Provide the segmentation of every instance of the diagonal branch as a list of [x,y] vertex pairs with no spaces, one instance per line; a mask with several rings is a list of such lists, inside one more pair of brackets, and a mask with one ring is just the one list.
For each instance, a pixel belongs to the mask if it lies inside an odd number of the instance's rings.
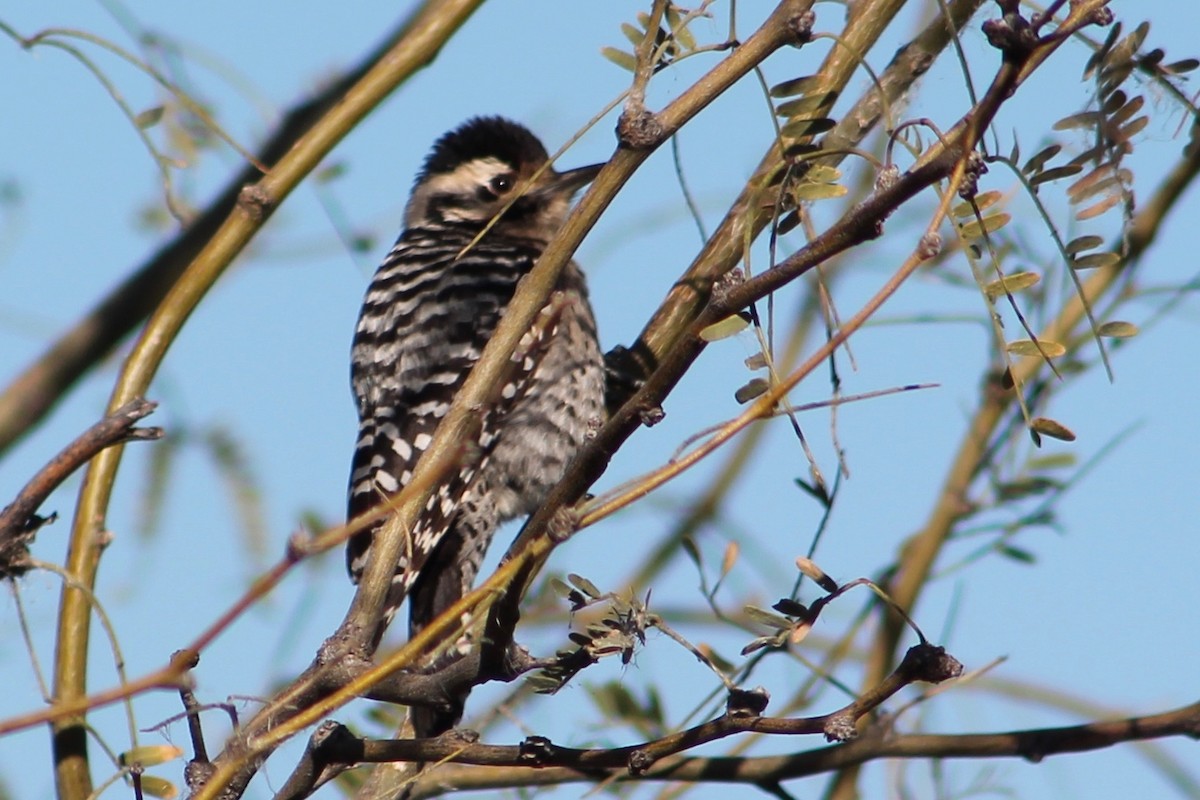
[[131,441],[146,441],[161,438],[163,431],[159,428],[135,428],[134,424],[153,412],[157,404],[136,397],[95,424],[69,444],[44,466],[20,491],[14,501],[0,512],[0,579],[18,577],[26,572],[29,546],[39,529],[53,519],[40,517],[35,513],[54,490],[66,479],[106,447]]

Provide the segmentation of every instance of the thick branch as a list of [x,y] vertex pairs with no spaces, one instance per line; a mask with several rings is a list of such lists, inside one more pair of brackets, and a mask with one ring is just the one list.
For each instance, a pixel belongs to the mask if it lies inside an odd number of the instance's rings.
[[643,775],[664,758],[735,734],[747,732],[782,735],[824,735],[827,739],[840,741],[854,736],[854,722],[865,716],[905,686],[918,681],[937,683],[960,674],[962,666],[939,647],[923,644],[912,647],[898,669],[874,691],[832,713],[813,717],[789,719],[762,717],[752,713],[731,711],[716,719],[652,741],[624,747],[579,749],[557,746],[544,737],[532,736],[519,745],[509,746],[478,744],[458,734],[426,739],[368,740],[322,727],[312,739],[304,761],[289,783],[290,791],[302,791],[284,796],[302,796],[336,765],[347,766],[357,763],[446,762],[499,766],[562,767],[582,773],[622,769],[633,775]]
[[848,743],[779,756],[759,757],[696,757],[676,756],[664,759],[640,775],[631,775],[627,769],[617,768],[601,771],[559,767],[528,769],[513,767],[443,767],[418,779],[411,795],[413,800],[441,795],[450,788],[461,791],[556,785],[569,782],[642,781],[676,781],[768,785],[853,767],[882,758],[933,759],[956,758],[1019,758],[1034,761],[1050,756],[1097,750],[1128,742],[1179,736],[1200,739],[1200,702],[1167,713],[1074,726],[982,734],[941,735],[925,734],[889,735],[880,728]]

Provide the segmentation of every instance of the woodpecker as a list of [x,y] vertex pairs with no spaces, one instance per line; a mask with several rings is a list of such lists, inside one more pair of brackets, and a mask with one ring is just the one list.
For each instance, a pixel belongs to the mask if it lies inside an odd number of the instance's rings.
[[[443,135],[435,143],[418,176],[405,211],[405,228],[377,271],[365,295],[352,346],[351,381],[360,420],[349,485],[348,517],[352,520],[400,491],[409,481],[436,428],[502,318],[521,277],[529,271],[563,223],[574,194],[596,176],[600,164],[558,173],[549,166],[546,148],[526,127],[501,117],[478,117]],[[573,261],[562,273],[552,300],[523,338],[505,384],[485,410],[477,444],[441,483],[409,533],[394,576],[378,638],[407,595],[410,603],[410,637],[469,591],[498,524],[536,511],[604,412],[605,371],[584,276]],[[435,736],[453,727],[461,717],[465,696],[447,698],[447,710],[413,708],[412,717],[417,736]],[[349,539],[346,562],[352,581],[358,582],[380,522]]]

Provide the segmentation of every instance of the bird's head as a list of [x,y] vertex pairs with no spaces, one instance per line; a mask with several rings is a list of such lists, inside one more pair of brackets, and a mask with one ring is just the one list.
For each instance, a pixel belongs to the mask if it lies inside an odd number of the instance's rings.
[[548,240],[563,224],[573,195],[596,176],[601,164],[559,172],[547,166],[548,154],[541,142],[524,126],[501,117],[476,117],[440,137],[427,158],[417,180],[405,214],[406,225],[411,228],[458,222],[487,224],[496,218],[494,231]]

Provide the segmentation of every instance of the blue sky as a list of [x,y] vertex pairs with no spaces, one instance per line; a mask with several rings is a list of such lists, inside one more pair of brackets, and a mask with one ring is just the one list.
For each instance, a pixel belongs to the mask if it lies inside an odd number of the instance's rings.
[[[355,425],[347,382],[348,346],[366,280],[395,235],[413,174],[435,136],[473,114],[502,113],[525,122],[554,149],[627,85],[627,74],[600,57],[601,46],[625,44],[619,30],[640,4],[528,1],[486,5],[440,55],[343,142],[329,160],[345,168],[334,181],[298,190],[188,322],[149,395],[162,404],[151,420],[177,439],[220,428],[240,442],[265,504],[265,550],[250,554],[218,472],[199,445],[185,446],[168,482],[165,511],[149,538],[137,531],[152,446],[129,447],[108,523],[114,537],[97,588],[116,622],[129,674],[143,675],[197,635],[281,548],[306,511],[338,521]],[[994,676],[1089,698],[1109,709],[1149,714],[1194,701],[1196,659],[1197,461],[1195,303],[1186,299],[1171,318],[1147,326],[1162,295],[1121,311],[1147,331],[1114,356],[1115,383],[1096,370],[1062,391],[1047,412],[1076,430],[1078,442],[1046,447],[1087,461],[1124,433],[1118,447],[1069,493],[1059,508],[1060,531],[1027,533],[1016,542],[1037,555],[1035,567],[993,557],[934,583],[914,617],[971,669],[1007,656]],[[21,201],[0,211],[0,380],[9,380],[169,235],[139,224],[139,212],[162,200],[150,158],[108,94],[67,54],[0,41],[1,181],[18,189]],[[994,346],[983,325],[953,319],[982,313],[978,293],[947,284],[970,275],[961,257],[914,278],[853,341],[856,370],[841,362],[846,394],[928,381],[940,387],[847,406],[839,411],[839,435],[851,472],[816,560],[840,580],[872,573],[923,522],[976,397],[980,368]],[[341,14],[315,4],[161,4],[141,1],[123,6],[129,19],[180,42],[188,78],[238,139],[251,144],[269,128],[273,115],[362,55],[396,22],[396,8],[372,3]],[[581,249],[605,346],[630,343],[698,247],[666,147],[638,173]],[[202,700],[261,695],[303,666],[344,609],[351,593],[337,552],[299,571],[213,645],[197,674]],[[700,540],[708,561],[718,559],[730,531],[751,537],[722,597],[770,603],[791,588],[791,558],[806,550],[821,510],[792,484],[808,470],[786,423],[779,420],[719,526]],[[710,230],[749,174],[772,135],[766,105],[754,81],[745,81],[698,118],[679,140],[685,172]],[[603,490],[665,461],[687,435],[737,414],[732,391],[749,377],[741,363],[756,347],[749,333],[712,345],[666,406],[667,421],[635,435],[597,488]],[[982,778],[1028,797],[1167,796],[1168,785],[1129,747],[1031,765],[1015,761],[956,763],[947,772],[955,789]],[[670,524],[672,510],[706,485],[716,461],[560,549],[552,566],[614,589]],[[120,353],[78,386],[38,430],[0,460],[0,496],[9,497],[58,448],[101,414],[120,363]],[[929,702],[923,723],[929,731],[984,731],[1079,722],[1087,717],[964,687]],[[663,684],[669,720],[680,720],[713,682],[692,658],[659,637],[626,669],[604,663],[584,676],[591,681],[619,680],[637,694],[648,680]],[[1024,89],[996,126],[1006,151],[1014,127],[1031,155],[1047,122],[1082,108],[1087,96],[1075,80],[1085,56],[1076,51]],[[930,199],[892,219],[885,238],[855,256],[834,294],[843,317],[854,312],[913,246]],[[66,0],[0,9],[0,20],[27,35],[50,26],[83,30],[136,46],[104,4]],[[1141,286],[1176,287],[1197,275],[1192,223],[1200,209],[1192,191],[1140,268]],[[0,718],[39,707],[37,688],[8,593],[0,602]],[[1200,8],[1166,0],[1114,0],[1117,17],[1157,20],[1147,40],[1175,59],[1193,56]],[[590,728],[585,689],[576,686],[528,708],[530,726],[560,742],[632,741],[632,734]],[[16,798],[52,797],[47,733],[34,729],[4,740],[0,776]],[[1154,120],[1138,140],[1139,200],[1183,145],[1179,115],[1160,92],[1146,91]],[[967,108],[957,70],[948,60],[925,78],[908,112],[948,127]],[[58,580],[36,573],[22,580],[22,592],[43,666],[51,662]],[[179,177],[189,196],[204,201],[238,164],[232,152],[206,152]],[[78,479],[47,503],[62,519],[40,533],[35,556],[61,562]],[[89,48],[135,110],[162,102],[150,80]],[[697,601],[695,571],[681,563],[654,586],[655,603],[669,609]],[[820,44],[778,54],[766,67],[772,82],[810,73],[825,50]],[[563,157],[564,167],[602,160],[613,148],[611,115]],[[668,101],[717,58],[706,55],[654,79],[650,102]],[[779,658],[755,677],[781,701],[809,672]],[[835,470],[826,414],[804,418],[822,469]],[[977,20],[964,36],[978,80],[987,80],[997,58],[984,48]],[[145,728],[180,710],[166,693],[138,700],[138,724]],[[93,720],[118,749],[127,746],[120,711],[106,709]],[[112,659],[96,631],[93,688],[113,685]],[[269,797],[291,765],[281,753],[249,796]],[[859,606],[850,601],[823,616],[817,633],[836,635]],[[714,42],[725,36],[726,4],[715,4],[716,20],[696,23],[697,37]],[[796,390],[797,403],[826,399],[830,387],[822,372]],[[688,629],[732,657],[745,639]],[[372,236],[369,253],[349,253],[338,228]],[[871,769],[867,789],[882,798],[896,766]],[[821,4],[817,30],[839,26],[841,6]],[[546,651],[565,641],[565,630],[530,632]],[[741,3],[740,36],[753,30],[759,4]],[[885,65],[897,43],[890,39],[869,56],[874,68]],[[993,172],[984,186],[1014,193],[1012,178]],[[779,297],[781,314],[796,306],[797,286]],[[1116,217],[1088,229],[1112,239]],[[1186,760],[1186,745],[1168,741],[1164,750]],[[842,702],[830,691],[811,714]],[[796,782],[796,794],[816,794],[816,782]],[[972,550],[968,543],[947,554],[946,565]],[[802,746],[790,741],[766,743],[771,752]],[[169,739],[186,747],[182,726],[173,726]],[[939,322],[914,324],[916,314],[938,314]],[[178,762],[156,772],[178,781]],[[511,728],[492,735],[496,742],[517,739]]]

